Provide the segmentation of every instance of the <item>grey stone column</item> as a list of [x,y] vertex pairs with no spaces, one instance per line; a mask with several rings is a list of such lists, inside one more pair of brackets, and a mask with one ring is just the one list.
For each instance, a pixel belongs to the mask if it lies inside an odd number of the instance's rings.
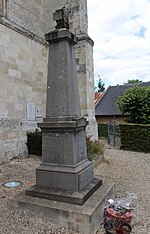
[[76,76],[76,68],[75,59],[74,46],[77,42],[77,38],[69,30],[65,29],[60,29],[56,31],[46,34],[46,39],[49,43],[48,77],[47,88],[47,96],[46,113],[46,117],[66,117],[70,116],[75,117],[80,116],[80,111],[79,94]]
[[93,170],[92,163],[87,158],[86,143],[85,134],[86,120],[80,116],[80,106],[76,70],[74,46],[77,42],[77,39],[66,27],[46,34],[46,39],[49,43],[49,55],[48,72],[47,91],[46,114],[46,118],[39,125],[42,131],[42,162],[40,166],[36,171],[36,186],[26,191],[27,195],[29,195],[73,203],[81,204],[102,184],[101,180],[93,178]]

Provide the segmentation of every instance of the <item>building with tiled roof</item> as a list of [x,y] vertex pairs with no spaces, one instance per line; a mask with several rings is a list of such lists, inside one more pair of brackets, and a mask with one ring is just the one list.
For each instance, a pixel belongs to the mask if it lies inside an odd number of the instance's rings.
[[126,90],[135,86],[150,86],[150,81],[148,82],[144,82],[136,84],[127,84],[123,85],[109,86],[105,92],[103,94],[99,100],[96,104],[95,111],[96,119],[98,123],[107,123],[110,121],[115,119],[116,121],[123,122],[126,115],[122,115],[122,114],[119,110],[117,103],[118,99],[119,96],[123,96],[125,90]]

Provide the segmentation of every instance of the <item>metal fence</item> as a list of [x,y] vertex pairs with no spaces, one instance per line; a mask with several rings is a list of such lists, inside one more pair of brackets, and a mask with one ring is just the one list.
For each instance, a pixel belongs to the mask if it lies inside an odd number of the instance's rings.
[[120,129],[119,122],[115,121],[110,121],[108,124],[108,144],[112,145],[114,147],[120,148]]

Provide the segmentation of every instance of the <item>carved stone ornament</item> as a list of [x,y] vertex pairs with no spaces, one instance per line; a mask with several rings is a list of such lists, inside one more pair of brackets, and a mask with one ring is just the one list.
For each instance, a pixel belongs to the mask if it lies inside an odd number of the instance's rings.
[[55,11],[55,13],[53,15],[53,20],[56,21],[57,24],[55,28],[58,29],[65,28],[69,29],[69,19],[68,17],[69,11],[64,7],[60,9]]

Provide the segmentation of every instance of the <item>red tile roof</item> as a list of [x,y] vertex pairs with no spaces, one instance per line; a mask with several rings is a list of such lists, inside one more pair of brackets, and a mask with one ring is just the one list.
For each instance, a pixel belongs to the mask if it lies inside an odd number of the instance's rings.
[[103,94],[102,92],[95,92],[95,105],[98,103]]

